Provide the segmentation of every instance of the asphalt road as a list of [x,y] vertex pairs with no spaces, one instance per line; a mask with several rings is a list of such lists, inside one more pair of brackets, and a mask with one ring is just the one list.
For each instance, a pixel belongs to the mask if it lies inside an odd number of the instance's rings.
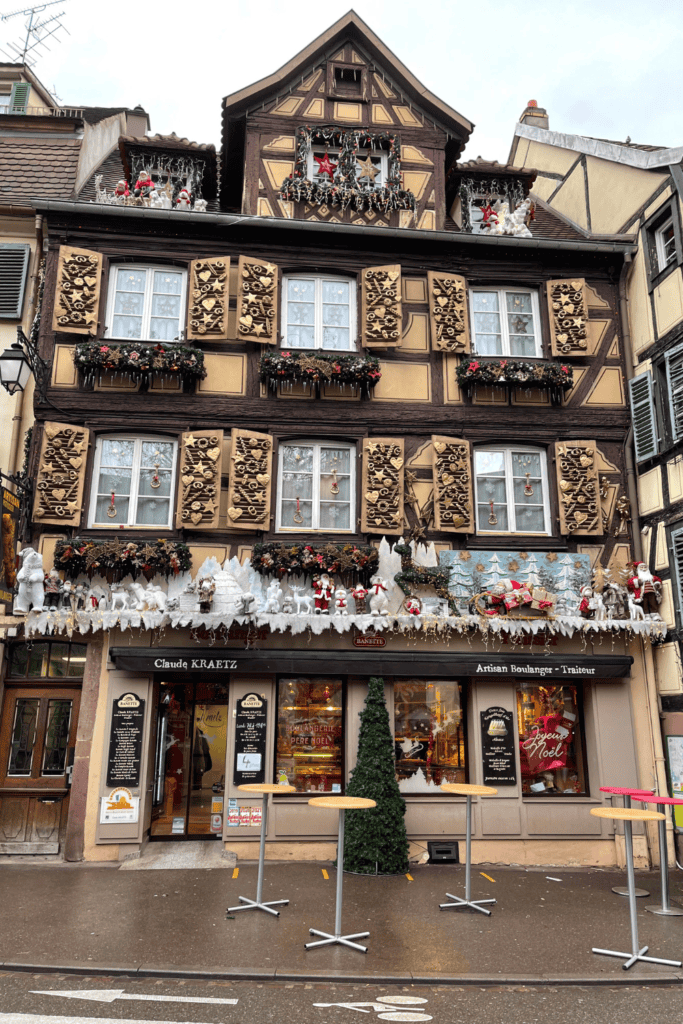
[[[348,1024],[387,1021],[433,1024],[683,1024],[683,986],[587,986],[490,987],[350,985],[327,983],[270,983],[164,980],[15,973],[0,973],[0,1024],[104,1024],[108,1022],[159,1022],[197,1024]],[[561,957],[561,948],[542,954]],[[58,996],[58,992],[79,993],[73,997]]]

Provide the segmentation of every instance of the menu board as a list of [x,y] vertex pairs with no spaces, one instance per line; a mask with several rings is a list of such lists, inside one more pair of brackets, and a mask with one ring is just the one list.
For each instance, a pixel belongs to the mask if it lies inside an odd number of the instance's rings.
[[493,707],[481,712],[483,779],[484,785],[517,785],[517,780],[513,717],[512,713],[500,707]]
[[255,693],[250,693],[237,700],[235,728],[235,748],[234,785],[264,782],[265,777],[267,715],[267,699]]
[[135,693],[129,692],[113,701],[107,776],[107,786],[112,787],[124,785],[132,789],[139,787],[140,783],[142,740],[143,736],[145,700],[139,697]]

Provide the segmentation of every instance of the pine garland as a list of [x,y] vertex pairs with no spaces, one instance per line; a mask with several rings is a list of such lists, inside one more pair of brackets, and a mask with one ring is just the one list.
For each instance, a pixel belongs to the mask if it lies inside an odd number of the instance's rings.
[[252,559],[252,566],[260,575],[282,577],[286,575],[295,576],[312,576],[324,572],[348,575],[366,584],[378,569],[379,553],[375,547],[350,544],[335,544],[331,543],[317,547],[312,545],[273,543],[255,544]]
[[164,539],[153,541],[94,540],[78,538],[60,540],[55,547],[54,566],[57,570],[64,571],[66,579],[75,580],[80,574],[100,575],[112,581],[118,581],[130,574],[134,578],[141,574],[150,580],[156,573],[167,577],[190,570],[192,563],[190,550],[187,545]]
[[165,348],[160,344],[155,345],[132,342],[127,342],[114,345],[106,345],[99,341],[87,341],[76,345],[74,356],[75,366],[84,373],[86,383],[91,383],[104,372],[112,372],[130,380],[146,381],[152,373],[177,378],[189,382],[206,378],[204,354],[201,350],[173,344]]
[[475,357],[467,357],[459,364],[456,370],[457,383],[469,397],[474,386],[492,386],[546,389],[550,391],[552,402],[559,403],[564,393],[574,386],[572,365],[543,361],[532,362],[505,358],[481,361]]
[[374,387],[381,377],[379,359],[375,356],[364,356],[356,354],[343,355],[324,352],[290,351],[264,353],[261,357],[259,367],[259,380],[275,390],[282,384],[302,383],[306,387],[320,387],[320,385],[347,386],[367,393]]

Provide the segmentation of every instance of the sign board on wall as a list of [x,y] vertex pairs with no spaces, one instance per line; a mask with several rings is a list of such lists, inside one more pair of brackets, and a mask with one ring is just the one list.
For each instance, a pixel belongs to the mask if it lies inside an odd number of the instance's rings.
[[145,700],[133,693],[129,692],[113,701],[107,776],[107,786],[127,786],[131,788],[138,788],[140,784],[142,741],[144,725]]
[[267,720],[267,699],[255,693],[250,693],[237,700],[236,713],[235,738],[234,784],[261,783],[265,780],[266,742]]
[[130,790],[124,787],[118,787],[107,796],[102,797],[101,803],[100,824],[112,824],[137,823],[139,819],[139,798],[132,796]]
[[516,785],[517,780],[513,714],[501,707],[492,707],[480,712],[482,738],[483,785]]
[[17,536],[19,524],[20,502],[18,497],[3,487],[2,492],[2,555],[0,563],[0,601],[8,604],[13,601],[17,574],[16,569]]

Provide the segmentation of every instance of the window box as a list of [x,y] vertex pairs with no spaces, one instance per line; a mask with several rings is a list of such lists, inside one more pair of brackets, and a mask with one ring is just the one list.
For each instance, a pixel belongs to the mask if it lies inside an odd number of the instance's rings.
[[281,579],[285,576],[301,576],[308,577],[324,572],[341,575],[347,583],[357,581],[367,584],[376,572],[379,564],[379,550],[372,546],[349,544],[331,544],[319,545],[275,543],[255,544],[252,559],[252,567],[262,576],[276,576]]
[[511,359],[489,360],[483,361],[467,357],[459,364],[456,370],[457,383],[469,400],[476,386],[548,390],[553,404],[560,404],[565,393],[573,388],[573,366],[551,362],[530,362]]
[[179,380],[187,384],[206,378],[203,352],[198,349],[175,345],[165,348],[161,345],[126,343],[107,345],[97,341],[88,341],[76,345],[74,353],[74,364],[84,375],[84,382],[89,385],[100,381],[104,373],[113,375],[114,379],[120,375],[121,381],[148,383],[152,375],[161,380]]
[[321,385],[342,388],[347,387],[367,394],[372,390],[381,377],[378,358],[370,356],[329,354],[322,352],[296,352],[285,351],[263,353],[259,367],[259,380],[275,390],[296,384],[319,391]]
[[104,576],[110,582],[119,581],[129,574],[135,578],[141,574],[150,581],[157,574],[167,577],[188,571],[192,566],[191,552],[187,545],[168,540],[158,539],[152,542],[146,540],[132,541],[120,539],[108,540],[98,540],[80,537],[59,541],[55,547],[54,568],[65,573],[65,579],[76,580],[80,574]]

